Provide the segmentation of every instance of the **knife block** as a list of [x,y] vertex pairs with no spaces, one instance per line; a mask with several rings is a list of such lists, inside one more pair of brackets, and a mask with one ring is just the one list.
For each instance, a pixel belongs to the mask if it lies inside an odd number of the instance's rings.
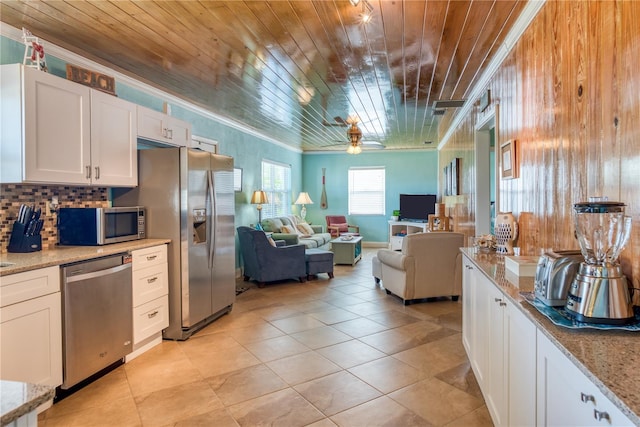
[[35,252],[42,250],[42,239],[40,234],[29,236],[25,235],[25,225],[16,221],[13,226],[8,247],[8,252],[19,253]]

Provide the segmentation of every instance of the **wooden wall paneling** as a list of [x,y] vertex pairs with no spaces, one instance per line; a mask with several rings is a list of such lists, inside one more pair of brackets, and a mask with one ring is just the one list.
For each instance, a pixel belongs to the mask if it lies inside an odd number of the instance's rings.
[[[619,124],[618,131],[621,137],[621,200],[627,204],[626,214],[632,217],[632,234],[630,242],[624,252],[623,265],[624,272],[631,281],[634,288],[640,289],[640,185],[640,127],[637,122],[640,115],[640,48],[640,39],[637,33],[640,26],[640,2],[625,2],[621,4],[620,14],[621,42],[619,47],[621,59],[618,63],[619,70],[618,75],[620,80],[619,89]],[[640,291],[636,291],[634,295],[634,303],[640,306]]]

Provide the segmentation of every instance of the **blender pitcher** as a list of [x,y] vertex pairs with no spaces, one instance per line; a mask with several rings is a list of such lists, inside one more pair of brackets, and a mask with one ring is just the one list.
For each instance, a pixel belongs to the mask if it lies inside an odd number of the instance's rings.
[[631,217],[625,217],[625,203],[604,201],[593,198],[588,202],[574,203],[576,233],[585,261],[581,263],[577,274],[570,287],[565,308],[578,320],[589,323],[624,324],[635,321],[627,281],[618,262],[618,258],[629,238],[631,229]]

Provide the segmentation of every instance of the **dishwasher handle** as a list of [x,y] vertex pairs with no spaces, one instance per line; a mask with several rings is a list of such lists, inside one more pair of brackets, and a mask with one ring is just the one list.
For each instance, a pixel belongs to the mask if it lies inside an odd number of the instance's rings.
[[131,268],[131,264],[129,263],[109,268],[91,272],[83,274],[76,275],[69,277],[65,278],[65,283],[70,283],[85,280],[116,273]]

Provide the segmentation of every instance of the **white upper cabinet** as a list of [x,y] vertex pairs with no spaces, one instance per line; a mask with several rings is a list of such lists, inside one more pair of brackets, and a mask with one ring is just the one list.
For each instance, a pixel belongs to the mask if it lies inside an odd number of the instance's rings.
[[120,99],[53,75],[17,64],[0,65],[1,113],[1,159],[0,182],[5,183],[36,183],[116,186],[137,186],[136,121],[135,105]]
[[105,93],[92,89],[91,96],[91,179],[93,184],[103,186],[137,186],[137,126],[136,105]]
[[190,146],[191,132],[191,124],[175,118],[166,114],[141,106],[137,106],[138,122],[138,137],[171,145],[178,146]]

